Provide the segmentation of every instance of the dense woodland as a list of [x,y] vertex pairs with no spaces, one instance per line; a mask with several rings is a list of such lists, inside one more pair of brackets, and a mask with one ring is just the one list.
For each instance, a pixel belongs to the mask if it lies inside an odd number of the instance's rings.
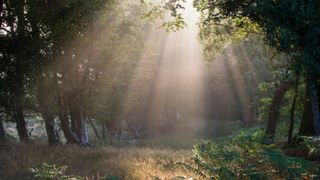
[[[320,143],[319,138],[320,132],[320,0],[170,0],[163,1],[127,0],[0,0],[0,165],[0,178],[9,179],[183,179],[191,178],[212,179],[320,179]],[[201,56],[194,55],[197,48],[196,43],[201,47]],[[64,176],[67,166],[72,169],[66,173],[76,176]],[[190,23],[190,19],[196,19],[194,28]],[[195,33],[197,43],[190,40]],[[38,152],[39,158],[34,157],[33,150]],[[201,79],[193,78],[193,74],[200,75]],[[195,59],[190,64],[185,59]],[[141,171],[135,170],[140,163]],[[167,136],[169,142],[162,142]]]

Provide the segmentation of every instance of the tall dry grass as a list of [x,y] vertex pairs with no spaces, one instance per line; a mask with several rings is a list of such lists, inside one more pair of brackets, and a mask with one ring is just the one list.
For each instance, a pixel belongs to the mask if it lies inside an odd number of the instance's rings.
[[92,148],[86,148],[75,146],[57,146],[53,147],[44,145],[16,144],[7,144],[3,145],[0,145],[0,179],[8,180],[15,179],[24,179],[22,180],[34,179],[28,169],[32,167],[37,167],[44,162],[48,164],[55,164],[58,166],[68,166],[66,174],[70,175],[85,176],[91,176],[96,174],[107,175],[111,174],[122,178],[120,179],[152,179],[152,177],[158,177],[162,179],[170,179],[177,176],[185,176],[190,177],[191,175],[182,170],[175,168],[175,162],[180,161],[186,161],[191,154],[190,150],[156,149],[145,147],[110,147],[108,146]]

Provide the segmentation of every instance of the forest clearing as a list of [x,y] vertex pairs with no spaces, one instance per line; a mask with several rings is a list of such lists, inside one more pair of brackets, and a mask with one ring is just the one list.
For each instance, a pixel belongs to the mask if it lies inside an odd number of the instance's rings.
[[75,0],[0,0],[0,179],[9,180],[21,179],[60,180],[127,180],[136,179],[167,180],[200,179],[223,180],[268,180],[279,179],[316,180],[320,178],[320,0]]

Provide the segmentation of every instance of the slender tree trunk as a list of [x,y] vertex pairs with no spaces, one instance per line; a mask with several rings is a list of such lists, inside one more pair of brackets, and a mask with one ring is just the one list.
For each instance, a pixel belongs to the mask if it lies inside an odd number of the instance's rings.
[[96,137],[100,139],[101,137],[99,134],[98,130],[97,130],[96,126],[95,126],[93,121],[92,118],[88,117],[88,119],[87,117],[88,121],[93,129],[94,133],[95,133]]
[[28,142],[29,138],[27,130],[26,123],[23,110],[22,95],[16,95],[15,100],[15,115],[18,134],[19,138],[21,142]]
[[291,143],[292,138],[293,134],[294,126],[295,113],[296,107],[296,103],[298,95],[299,82],[300,76],[300,74],[299,71],[296,77],[295,83],[294,96],[292,102],[290,113],[290,122],[288,134],[288,144]]
[[29,139],[23,109],[23,99],[25,94],[24,93],[24,76],[25,68],[23,62],[24,62],[26,57],[24,55],[23,51],[26,44],[22,43],[25,38],[26,23],[25,19],[25,1],[16,2],[17,4],[16,12],[18,21],[17,20],[16,27],[16,31],[17,39],[16,37],[17,46],[15,49],[15,85],[13,89],[14,100],[15,106],[14,113],[16,117],[17,129],[20,141],[23,142],[27,142]]
[[317,82],[318,78],[312,73],[310,73],[308,79],[310,99],[311,101],[311,106],[313,118],[314,132],[316,136],[319,136],[320,134],[320,116],[319,103],[318,88]]
[[87,128],[83,112],[81,106],[79,102],[79,95],[76,93],[71,93],[74,95],[71,97],[69,97],[69,104],[70,116],[72,124],[71,129],[74,134],[75,135],[77,140],[80,145],[88,145],[88,135]]
[[0,117],[0,142],[4,140],[5,138],[5,129],[4,129],[2,117]]
[[317,89],[318,89],[317,80],[318,78],[312,73],[308,73],[307,77],[306,94],[304,110],[303,117],[300,128],[299,134],[301,135],[308,136],[312,136],[316,135],[316,136],[320,135],[320,118],[319,103],[319,99]]
[[45,123],[46,133],[47,133],[48,143],[52,145],[55,145],[60,143],[58,135],[55,130],[55,127],[54,116],[50,110],[49,103],[52,102],[48,99],[50,99],[49,95],[44,91],[47,89],[40,81],[40,83],[38,86],[38,95],[37,100],[38,98],[40,112]]
[[89,141],[88,130],[86,120],[84,117],[82,117],[81,122],[81,131],[82,129],[81,134],[82,132],[81,139],[81,144],[85,145],[89,145]]
[[106,137],[106,129],[104,120],[101,120],[101,128],[102,138],[105,139]]
[[48,140],[49,144],[54,145],[56,145],[60,143],[58,135],[55,130],[54,121],[54,117],[51,112],[47,109],[43,109],[42,111],[41,109],[41,114],[43,119],[45,123],[45,126]]
[[314,135],[313,121],[313,117],[312,113],[310,97],[308,91],[309,93],[309,86],[310,85],[306,84],[306,93],[305,97],[304,108],[302,120],[300,125],[299,134],[299,135],[306,136],[310,136]]
[[73,144],[77,143],[77,141],[72,132],[70,126],[68,114],[67,108],[65,104],[66,104],[65,96],[64,98],[62,93],[61,98],[60,96],[58,100],[59,108],[59,117],[61,125],[61,127],[65,137],[68,144]]
[[77,140],[75,139],[73,134],[70,128],[69,120],[68,115],[66,112],[66,110],[61,110],[60,115],[59,113],[59,118],[61,123],[61,127],[67,142],[67,144],[76,144],[77,142]]
[[265,140],[273,142],[274,140],[276,130],[279,119],[280,112],[279,111],[281,107],[285,93],[289,90],[290,86],[288,82],[281,82],[278,86],[274,93],[274,94],[271,105],[270,104],[269,111],[267,125],[266,131],[265,134]]

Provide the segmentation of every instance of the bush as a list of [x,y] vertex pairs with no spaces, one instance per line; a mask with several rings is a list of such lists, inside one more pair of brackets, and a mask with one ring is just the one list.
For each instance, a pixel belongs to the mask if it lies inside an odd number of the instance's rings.
[[182,162],[178,162],[177,166],[184,168],[196,175],[204,178],[217,179],[272,179],[276,178],[299,179],[307,178],[310,179],[315,179],[320,178],[319,173],[319,169],[313,162],[300,158],[286,156],[280,149],[277,149],[275,145],[265,145],[261,143],[264,134],[262,130],[255,130],[252,132],[242,132],[232,137],[227,138],[219,143],[210,142],[210,141],[199,144],[194,147],[193,155],[191,159],[191,163]]
[[64,166],[58,167],[55,165],[49,165],[45,163],[42,163],[39,168],[29,168],[29,170],[35,175],[33,176],[40,179],[44,179],[65,180],[77,180],[81,178],[73,176],[68,176],[64,175],[64,173],[67,168],[67,166]]

